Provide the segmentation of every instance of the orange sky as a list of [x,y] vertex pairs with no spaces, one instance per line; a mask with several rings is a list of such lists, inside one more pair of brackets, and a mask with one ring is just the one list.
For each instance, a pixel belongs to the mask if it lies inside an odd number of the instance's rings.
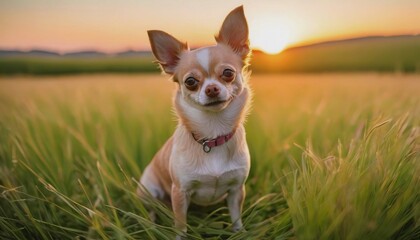
[[376,35],[420,34],[420,0],[376,0],[364,1],[360,0],[346,1],[319,0],[315,1],[304,0],[286,1],[224,1],[220,0],[206,1],[185,0],[181,1],[170,0],[152,1],[128,0],[121,1],[101,0],[79,0],[67,1],[45,0],[15,0],[0,2],[0,48],[19,49],[43,48],[62,52],[86,49],[93,49],[110,52],[132,49],[149,49],[146,29],[160,29],[168,32],[193,46],[210,44],[214,43],[213,36],[217,31],[228,12],[239,5],[244,5],[250,29],[251,44],[255,47],[262,48],[266,45],[280,44],[284,47],[329,40],[361,36]]

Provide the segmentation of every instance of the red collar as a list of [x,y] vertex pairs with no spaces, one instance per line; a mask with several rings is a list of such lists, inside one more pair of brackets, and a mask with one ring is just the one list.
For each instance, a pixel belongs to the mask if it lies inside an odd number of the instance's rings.
[[217,137],[213,139],[197,139],[194,134],[193,132],[192,135],[194,139],[194,140],[203,146],[203,151],[207,153],[211,151],[212,148],[218,146],[222,145],[230,140],[233,136],[235,132],[235,130],[233,130],[233,131],[225,135],[222,135]]

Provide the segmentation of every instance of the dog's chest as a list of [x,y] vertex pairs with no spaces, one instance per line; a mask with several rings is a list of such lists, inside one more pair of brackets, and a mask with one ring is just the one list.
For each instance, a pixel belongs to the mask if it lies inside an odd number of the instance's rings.
[[223,199],[230,190],[239,188],[245,181],[248,175],[249,167],[248,159],[245,157],[238,159],[229,159],[223,158],[223,155],[215,154],[204,159],[200,165],[196,166],[191,166],[180,179],[181,187],[190,194],[191,200],[193,203],[201,205],[211,205]]

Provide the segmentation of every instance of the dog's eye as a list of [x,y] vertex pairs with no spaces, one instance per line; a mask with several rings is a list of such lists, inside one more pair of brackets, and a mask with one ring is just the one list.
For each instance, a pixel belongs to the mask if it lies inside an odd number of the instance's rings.
[[235,72],[233,70],[229,69],[225,69],[223,72],[222,77],[223,80],[227,82],[231,82],[234,78],[235,76]]
[[198,83],[198,82],[195,78],[191,77],[188,77],[185,81],[184,83],[187,88],[188,89],[192,91],[197,89]]

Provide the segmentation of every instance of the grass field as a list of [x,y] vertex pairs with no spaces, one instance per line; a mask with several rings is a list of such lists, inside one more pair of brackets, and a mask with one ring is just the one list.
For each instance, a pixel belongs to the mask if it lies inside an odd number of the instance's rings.
[[[246,185],[247,193],[243,215],[246,232],[232,233],[227,208],[223,205],[203,209],[194,207],[188,212],[189,239],[420,239],[420,160],[419,156],[420,118],[420,83],[418,75],[364,74],[321,74],[317,75],[254,75],[250,83],[254,91],[254,105],[246,125],[252,161],[252,168]],[[79,75],[56,77],[2,77],[0,81],[0,239],[173,239],[176,232],[172,227],[172,212],[157,202],[154,206],[158,211],[159,220],[156,224],[149,221],[145,209],[135,195],[136,185],[142,171],[157,150],[172,133],[176,124],[171,108],[171,97],[175,84],[158,75]]]
[[157,73],[160,69],[153,62],[153,58],[151,57],[98,57],[93,58],[71,57],[20,57],[8,57],[0,58],[0,74],[3,75],[23,74],[36,75],[58,75],[75,74],[100,73],[146,73],[153,72]]

